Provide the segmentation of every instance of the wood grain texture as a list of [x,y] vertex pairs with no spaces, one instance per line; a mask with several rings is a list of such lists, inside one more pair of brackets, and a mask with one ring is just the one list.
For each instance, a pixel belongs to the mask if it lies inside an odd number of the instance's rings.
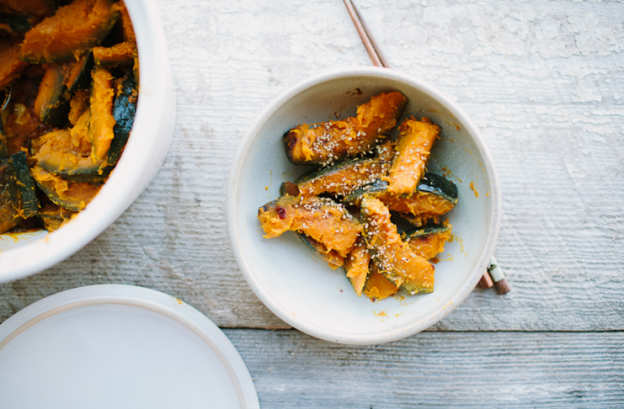
[[591,407],[617,408],[624,402],[624,334],[620,332],[604,333],[494,333],[488,332],[424,333],[404,341],[373,347],[348,347],[331,344],[311,338],[297,331],[225,330],[227,335],[239,351],[253,378],[262,408],[359,408],[368,409],[428,407],[529,408],[587,408]]
[[[381,0],[355,1],[394,68],[429,81],[458,102],[482,131],[497,165],[503,197],[503,222],[496,255],[514,290],[503,298],[494,291],[476,290],[461,306],[432,329],[437,330],[599,331],[624,329],[624,137],[624,5],[620,3],[532,2],[394,1],[391,8]],[[252,293],[238,269],[230,247],[225,220],[225,199],[229,169],[241,138],[267,103],[299,80],[327,68],[371,64],[342,2],[333,0],[275,2],[198,0],[158,1],[170,51],[178,102],[175,134],[163,166],[153,183],[119,220],[77,254],[45,272],[23,280],[0,285],[0,322],[34,301],[63,290],[91,284],[120,283],[139,285],[169,293],[193,305],[222,327],[274,328],[287,326],[268,311]]]

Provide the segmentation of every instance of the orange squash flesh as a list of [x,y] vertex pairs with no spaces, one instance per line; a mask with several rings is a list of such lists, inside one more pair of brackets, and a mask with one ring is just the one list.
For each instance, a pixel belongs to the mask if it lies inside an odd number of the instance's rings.
[[400,135],[396,144],[396,151],[389,174],[383,179],[389,182],[388,190],[392,195],[399,195],[408,196],[412,194],[416,188],[417,184],[422,176],[430,154],[431,149],[440,131],[440,127],[432,123],[427,117],[423,117],[420,122],[412,118],[404,121],[399,127]]
[[308,245],[333,269],[343,266],[346,259],[340,255],[337,251],[329,249],[321,243],[309,237],[302,234],[302,240]]
[[0,90],[4,89],[6,86],[18,77],[22,71],[28,64],[20,60],[20,46],[19,41],[4,38],[0,38]]
[[[51,64],[46,66],[45,73],[40,84],[39,91],[34,102],[34,111],[42,122],[46,122],[46,118],[50,111],[59,107],[60,103],[66,105],[69,98],[69,94],[64,84],[66,73],[61,64]],[[63,96],[57,97],[59,95]]]
[[113,3],[109,0],[76,0],[66,6],[59,8],[53,16],[46,18],[26,33],[22,44],[21,55],[21,60],[33,63],[55,62],[71,58],[78,59],[84,52],[100,43],[112,28],[119,17],[119,12],[113,9]]
[[329,193],[339,196],[345,196],[361,187],[374,181],[387,173],[389,167],[388,163],[375,160],[360,160],[338,166],[334,172],[326,170],[320,171],[324,174],[309,179],[297,184],[300,194],[307,196],[317,196],[322,193]]
[[89,183],[76,183],[65,180],[49,172],[37,165],[31,169],[31,174],[37,183],[41,188],[55,204],[72,211],[82,211],[97,194],[102,186]]
[[442,197],[432,193],[418,191],[410,197],[406,198],[393,196],[389,194],[384,194],[377,196],[389,209],[404,214],[409,214],[425,218],[433,218],[444,214],[453,209],[454,204]]
[[433,291],[434,279],[434,268],[432,264],[412,252],[408,244],[402,241],[395,225],[391,222],[389,209],[379,200],[373,197],[365,196],[361,204],[361,211],[365,221],[364,228],[364,235],[367,246],[373,254],[373,259],[382,274],[399,286],[413,294],[418,292],[427,293]]
[[369,102],[358,107],[356,117],[352,117],[339,121],[332,121],[310,125],[304,124],[292,129],[284,135],[284,140],[288,159],[294,164],[329,164],[346,157],[352,157],[370,150],[375,145],[377,138],[383,138],[396,124],[407,102],[406,98],[399,92],[389,92],[375,96]]
[[452,229],[452,225],[448,223],[449,230],[437,234],[425,235],[417,237],[412,237],[405,240],[415,254],[427,260],[433,259],[435,256],[444,251],[444,246],[450,237]]
[[92,145],[92,158],[101,160],[105,158],[107,154],[114,136],[113,128],[116,122],[113,116],[112,111],[114,95],[113,78],[109,71],[102,67],[96,66],[93,71],[92,76],[93,80],[90,100],[91,118],[90,122],[89,135]]
[[361,296],[363,290],[369,273],[370,254],[362,237],[360,237],[357,242],[354,248],[345,259],[344,266],[348,277],[357,295]]
[[381,300],[394,295],[399,291],[399,287],[389,280],[382,274],[379,272],[375,263],[371,263],[371,270],[363,290],[363,294],[373,299]]
[[387,137],[381,144],[377,146],[376,156],[378,160],[386,162],[391,163],[394,157],[395,153],[395,144],[393,140]]
[[136,52],[136,46],[129,42],[123,42],[110,47],[94,47],[92,51],[94,59],[96,65],[107,66],[132,65],[134,62],[134,56]]
[[75,92],[70,102],[70,110],[68,116],[69,121],[72,125],[76,125],[78,119],[82,116],[85,111],[89,109],[89,91],[85,90],[80,90]]
[[341,257],[346,257],[353,248],[356,241],[362,230],[362,226],[346,211],[344,207],[328,199],[301,196],[297,198],[286,195],[273,202],[267,204],[259,209],[258,218],[267,239],[276,237],[287,231],[298,231],[322,244],[329,250],[336,250]]

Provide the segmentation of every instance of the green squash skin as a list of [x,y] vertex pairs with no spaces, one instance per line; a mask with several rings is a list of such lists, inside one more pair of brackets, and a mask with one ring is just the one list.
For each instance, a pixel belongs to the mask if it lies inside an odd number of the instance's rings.
[[44,228],[50,232],[57,230],[64,222],[71,219],[75,212],[60,207],[54,211],[50,211],[49,209],[43,209],[38,213],[44,225]]
[[70,169],[65,169],[61,170],[42,159],[37,164],[46,170],[71,182],[77,182],[96,183],[104,181],[105,178],[108,177],[113,167],[108,166],[103,169],[101,174],[98,172],[103,161],[99,161],[95,163],[91,163],[89,166],[77,167]]
[[15,174],[9,158],[2,158],[0,161],[0,234],[8,231],[18,225],[22,220],[19,216],[19,197],[15,175]]
[[27,158],[25,152],[19,152],[11,155],[11,160],[17,183],[17,187],[21,201],[22,214],[23,218],[29,218],[38,215],[39,203],[36,195],[35,184],[30,174],[30,169],[27,162]]
[[70,94],[67,87],[64,83],[65,79],[65,74],[61,64],[57,64],[48,66],[48,70],[54,70],[54,83],[53,85],[54,89],[48,100],[45,100],[43,110],[38,112],[39,118],[42,122],[55,127],[61,127],[67,120],[70,107]]
[[[372,173],[376,167],[380,170],[387,163],[376,159],[357,159],[345,161],[336,164],[322,169],[313,171],[303,176],[296,180],[296,183],[301,189],[305,184],[326,178],[334,178],[342,172],[348,172],[351,167],[358,166],[366,168],[371,168]],[[327,191],[316,192],[318,195]],[[346,181],[344,185],[348,185],[350,181]],[[351,191],[358,190],[356,189],[351,189]]]
[[21,14],[5,13],[0,13],[0,24],[5,24],[9,26],[10,30],[17,33],[24,33],[31,29],[33,20],[30,16]]
[[89,52],[74,64],[81,64],[80,72],[71,84],[66,84],[68,89],[71,94],[78,90],[85,89],[89,89],[91,82],[91,71],[94,66],[94,60],[93,55],[90,50]]
[[418,238],[426,236],[436,235],[444,233],[449,231],[450,229],[449,227],[440,225],[434,225],[432,226],[428,226],[423,228],[417,229],[412,230],[401,233],[401,237],[404,241],[409,238]]
[[326,263],[335,265],[336,267],[340,267],[340,265],[333,264],[331,258],[317,250],[312,244],[309,240],[309,239],[305,234],[296,232],[297,235],[306,246],[320,257],[326,262]]
[[456,205],[458,201],[458,190],[456,185],[442,176],[431,173],[426,173],[421,179],[417,187],[417,191],[432,193],[444,198],[454,205]]
[[368,194],[373,196],[378,193],[382,193],[386,191],[389,183],[380,179],[378,179],[372,183],[359,189],[355,191],[351,194],[345,197],[343,201],[350,204],[359,205],[364,195]]
[[129,73],[124,78],[122,85],[122,91],[115,99],[113,106],[113,116],[116,122],[113,129],[114,133],[114,137],[109,148],[107,161],[110,169],[115,166],[120,157],[130,135],[135,117],[138,100],[138,94],[137,85],[133,74]]

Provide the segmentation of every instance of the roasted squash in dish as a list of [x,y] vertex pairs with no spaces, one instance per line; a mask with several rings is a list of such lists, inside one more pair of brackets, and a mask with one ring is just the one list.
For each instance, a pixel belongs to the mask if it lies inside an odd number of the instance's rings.
[[0,203],[0,233],[22,231],[40,228],[53,231],[69,221],[73,215],[84,209],[98,193],[121,157],[133,125],[139,96],[137,43],[129,15],[122,0],[5,0],[0,6],[0,97],[5,100],[0,109]]
[[[426,172],[426,166],[434,143],[442,129],[426,117],[405,119],[398,128],[399,136],[394,140],[388,136],[399,120],[407,101],[401,93],[394,91],[374,96],[369,102],[358,107],[356,117],[310,125],[302,124],[284,133],[285,152],[290,162],[297,165],[322,165],[293,182],[285,181],[280,188],[281,197],[261,207],[258,212],[258,219],[268,240],[291,230],[333,269],[342,266],[357,297],[364,294],[374,300],[383,300],[402,290],[410,294],[434,292],[435,267],[430,260],[437,263],[436,255],[444,250],[444,245],[450,238],[452,226],[440,218],[458,204],[458,190],[454,183],[442,176]],[[394,221],[396,216],[402,220],[395,220],[404,227],[412,223],[417,229],[400,233]]]

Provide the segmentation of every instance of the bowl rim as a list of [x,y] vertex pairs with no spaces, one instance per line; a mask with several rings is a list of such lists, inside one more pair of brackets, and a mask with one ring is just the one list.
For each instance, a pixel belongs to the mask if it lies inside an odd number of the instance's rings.
[[[254,293],[270,311],[291,326],[314,337],[331,342],[352,345],[374,345],[399,340],[425,330],[439,321],[450,313],[469,296],[486,270],[494,251],[500,228],[501,218],[501,195],[497,173],[489,150],[478,129],[460,107],[447,96],[433,86],[398,71],[375,67],[343,67],[322,72],[298,82],[274,98],[258,116],[240,142],[230,171],[226,203],[228,231],[233,252],[241,272]],[[463,126],[473,139],[483,158],[483,165],[490,180],[492,209],[488,223],[491,233],[487,238],[484,248],[469,278],[440,310],[433,311],[428,317],[400,331],[390,329],[365,335],[356,335],[331,331],[302,320],[283,309],[263,287],[255,277],[250,266],[241,250],[242,246],[237,232],[239,225],[237,218],[238,206],[239,176],[243,168],[247,154],[257,134],[277,110],[298,94],[314,86],[333,80],[353,76],[366,76],[403,82],[429,95],[443,105]]]
[[[128,1],[127,7],[135,28],[140,61],[141,91],[132,135],[115,169],[98,194],[85,209],[72,218],[71,222],[60,229],[32,242],[16,248],[0,251],[0,283],[22,278],[48,269],[72,255],[84,247],[111,225],[136,199],[155,176],[163,161],[172,137],[175,120],[175,94],[173,90],[173,78],[164,31],[161,21],[158,6],[155,0]],[[154,137],[159,134],[160,139]],[[159,142],[148,143],[155,140]]]

